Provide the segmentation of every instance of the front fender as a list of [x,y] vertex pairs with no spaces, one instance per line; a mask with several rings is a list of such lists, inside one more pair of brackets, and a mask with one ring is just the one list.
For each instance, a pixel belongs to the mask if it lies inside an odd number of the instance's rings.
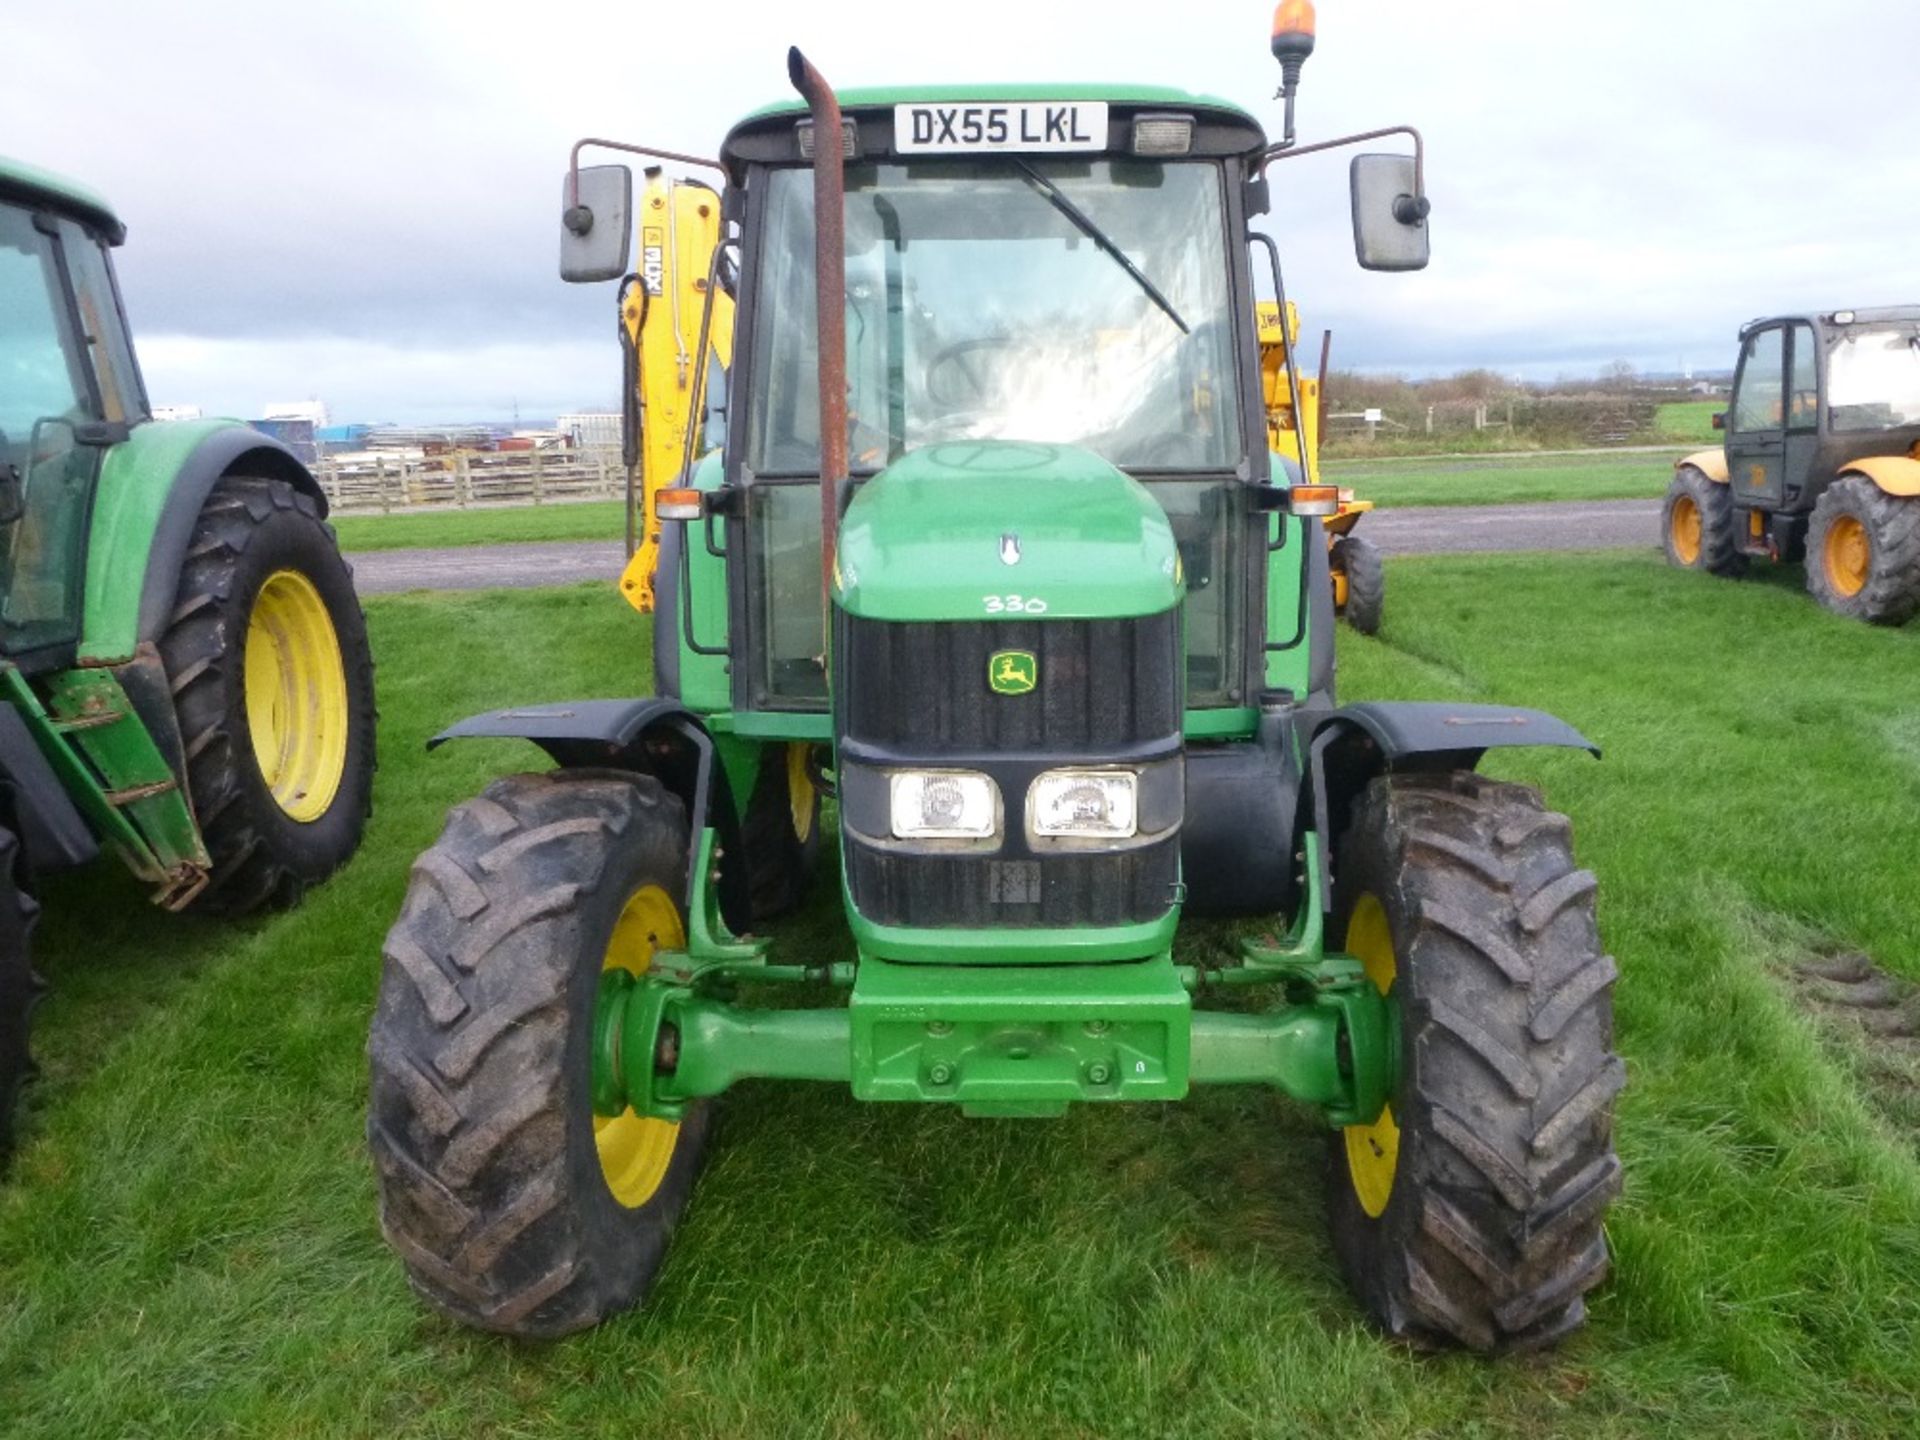
[[1332,848],[1345,828],[1355,799],[1378,774],[1473,770],[1490,748],[1541,747],[1580,748],[1599,758],[1601,749],[1565,722],[1541,711],[1498,706],[1436,702],[1365,702],[1318,715],[1307,726],[1308,777],[1312,790],[1312,810],[1320,829],[1323,903],[1332,905],[1331,877],[1324,873]]
[[1698,451],[1680,458],[1675,464],[1676,473],[1679,469],[1691,467],[1699,470],[1712,482],[1724,484],[1729,482],[1729,473],[1724,448],[1716,448]]
[[[496,710],[468,718],[445,729],[427,742],[429,752],[452,739],[511,738],[534,742],[562,768],[609,768],[656,777],[685,807],[689,832],[687,904],[692,905],[694,872],[703,829],[717,830],[723,852],[739,854],[738,817],[724,769],[718,762],[713,740],[699,716],[674,700],[650,696],[642,699],[573,701]],[[722,871],[720,894],[724,918],[744,932],[750,902],[743,885],[744,866],[725,866]]]
[[318,483],[285,445],[235,420],[141,423],[107,453],[101,469],[90,523],[80,657],[83,663],[120,664],[131,659],[141,641],[157,641],[174,608],[180,574],[196,523],[207,497],[221,478],[234,473],[282,479],[316,498],[324,515],[327,504]]
[[1864,475],[1886,494],[1900,498],[1920,497],[1920,459],[1897,455],[1866,457],[1847,462],[1840,474],[1857,473]]

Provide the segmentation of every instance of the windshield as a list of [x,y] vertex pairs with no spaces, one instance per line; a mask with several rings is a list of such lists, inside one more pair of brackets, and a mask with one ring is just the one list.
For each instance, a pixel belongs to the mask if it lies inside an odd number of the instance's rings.
[[1849,332],[1832,350],[1829,365],[1830,428],[1836,432],[1855,432],[1920,426],[1920,326],[1900,327]]
[[[1077,444],[1124,468],[1177,471],[1230,471],[1240,458],[1220,167],[1212,162],[999,159],[848,167],[846,188],[847,330],[852,469],[871,473],[909,449],[950,440],[992,438]],[[756,407],[751,423],[747,464],[758,473],[816,474],[819,466],[811,170],[785,169],[770,173],[755,327]]]

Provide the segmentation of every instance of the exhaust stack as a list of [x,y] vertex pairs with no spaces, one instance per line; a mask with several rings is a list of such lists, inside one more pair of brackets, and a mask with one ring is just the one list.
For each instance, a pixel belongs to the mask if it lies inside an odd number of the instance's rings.
[[795,46],[789,50],[788,66],[790,81],[809,106],[815,143],[813,159],[818,341],[819,422],[821,441],[822,596],[824,617],[831,636],[831,606],[840,487],[848,479],[848,435],[845,334],[844,171],[841,110],[830,85]]

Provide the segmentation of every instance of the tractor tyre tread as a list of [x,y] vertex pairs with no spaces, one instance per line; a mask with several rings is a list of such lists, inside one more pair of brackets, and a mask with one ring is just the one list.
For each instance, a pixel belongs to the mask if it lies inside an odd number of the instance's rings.
[[[1730,485],[1714,481],[1696,466],[1685,465],[1678,467],[1662,506],[1662,545],[1668,562],[1676,567],[1700,570],[1724,578],[1739,578],[1747,572],[1750,558],[1740,550]],[[1672,513],[1676,501],[1683,496],[1692,500],[1700,517],[1701,533],[1699,556],[1692,562],[1685,561],[1675,551],[1672,540]]]
[[1383,902],[1393,931],[1402,1022],[1402,1075],[1394,1106],[1401,1142],[1392,1190],[1378,1219],[1367,1216],[1355,1193],[1341,1133],[1330,1146],[1330,1214],[1341,1265],[1371,1315],[1391,1335],[1415,1343],[1511,1354],[1548,1347],[1584,1323],[1586,1293],[1608,1273],[1603,1216],[1622,1179],[1612,1137],[1612,1105],[1627,1076],[1613,1049],[1611,991],[1617,968],[1600,947],[1594,912],[1595,878],[1574,864],[1570,826],[1530,788],[1463,773],[1376,778],[1357,804],[1339,855],[1342,926],[1357,893],[1371,891]]
[[32,1019],[46,986],[31,964],[30,938],[40,909],[21,884],[21,852],[16,836],[0,828],[0,1173],[5,1169],[15,1147],[17,1111],[25,1088],[37,1073],[30,1045]]
[[1335,569],[1343,570],[1347,578],[1347,601],[1340,614],[1360,634],[1372,635],[1378,633],[1383,617],[1385,580],[1382,557],[1378,547],[1364,537],[1349,535],[1335,540],[1331,562]]
[[[1836,480],[1817,500],[1810,520],[1806,551],[1806,585],[1817,602],[1834,613],[1880,625],[1899,626],[1920,612],[1920,497],[1899,497],[1888,494],[1866,476],[1851,473]],[[1871,557],[1866,585],[1851,597],[1832,588],[1823,559],[1826,534],[1833,522],[1846,515],[1858,520],[1868,532]]]
[[550,1338],[576,1331],[639,1302],[652,1282],[703,1157],[710,1106],[690,1103],[661,1188],[643,1206],[623,1208],[605,1185],[593,1139],[587,1047],[601,958],[622,905],[640,882],[678,889],[686,874],[686,824],[681,803],[654,778],[620,771],[566,770],[504,777],[450,812],[440,839],[415,862],[404,906],[385,942],[383,978],[369,1044],[371,1083],[368,1128],[383,1233],[403,1260],[412,1288],[437,1309],[470,1326],[521,1337]]
[[[203,506],[181,572],[176,604],[158,646],[171,685],[187,766],[188,793],[211,863],[209,883],[195,900],[196,907],[232,914],[294,905],[305,889],[332,874],[356,849],[372,807],[376,722],[372,654],[349,568],[314,498],[280,479],[229,475],[220,480]],[[245,655],[251,606],[266,575],[283,568],[296,568],[319,590],[340,646],[347,684],[349,737],[340,786],[328,810],[310,822],[297,822],[280,810],[258,770],[246,714]]]

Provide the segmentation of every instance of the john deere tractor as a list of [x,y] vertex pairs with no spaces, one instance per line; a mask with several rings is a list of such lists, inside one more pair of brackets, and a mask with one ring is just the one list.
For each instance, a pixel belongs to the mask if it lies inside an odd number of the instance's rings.
[[1744,328],[1730,412],[1714,416],[1715,427],[1728,431],[1725,447],[1691,454],[1677,463],[1663,512],[1663,543],[1670,564],[1726,577],[1739,577],[1753,560],[1805,561],[1806,587],[1817,601],[1837,614],[1884,625],[1900,625],[1920,610],[1920,306],[1769,318]]
[[374,753],[372,671],[363,620],[316,481],[285,447],[237,421],[154,422],[136,360],[109,254],[125,234],[112,209],[89,191],[35,169],[0,160],[0,1160],[10,1147],[15,1094],[31,1072],[27,1028],[42,987],[27,954],[39,876],[113,853],[169,908],[202,907],[237,912],[290,903],[354,851],[369,807]]
[[[463,1323],[523,1337],[573,1332],[644,1299],[716,1135],[716,1101],[746,1078],[837,1085],[861,1101],[948,1105],[975,1117],[1058,1117],[1072,1105],[1177,1101],[1202,1085],[1265,1086],[1325,1120],[1333,1244],[1363,1308],[1390,1334],[1497,1351],[1542,1346],[1575,1328],[1608,1262],[1601,1216],[1619,1181],[1610,1114],[1621,1081],[1590,874],[1574,862],[1569,824],[1530,789],[1474,773],[1492,747],[1589,745],[1545,713],[1476,704],[1336,704],[1332,596],[1320,520],[1338,503],[1330,487],[1288,483],[1267,448],[1252,286],[1278,252],[1258,230],[1271,165],[1297,148],[1228,102],[1172,89],[1036,85],[834,91],[796,50],[788,72],[802,99],[757,110],[727,134],[714,167],[738,267],[738,335],[722,437],[658,503],[666,528],[652,697],[505,709],[454,724],[436,742],[517,736],[544,749],[553,767],[504,777],[452,811],[393,924],[372,1038],[369,1131],[384,1230],[420,1295]],[[1352,170],[1359,263],[1387,271],[1425,264],[1427,208],[1416,155],[1361,154]],[[798,895],[824,784],[838,796],[837,875],[848,931],[838,948],[789,956],[750,929],[762,898]],[[574,281],[623,276],[631,183],[618,165],[568,178],[561,273]],[[1183,958],[1179,922],[1194,914],[1255,920],[1231,960]],[[779,827],[752,819],[765,793],[786,798]],[[1275,36],[1284,59],[1311,42],[1297,25]]]

